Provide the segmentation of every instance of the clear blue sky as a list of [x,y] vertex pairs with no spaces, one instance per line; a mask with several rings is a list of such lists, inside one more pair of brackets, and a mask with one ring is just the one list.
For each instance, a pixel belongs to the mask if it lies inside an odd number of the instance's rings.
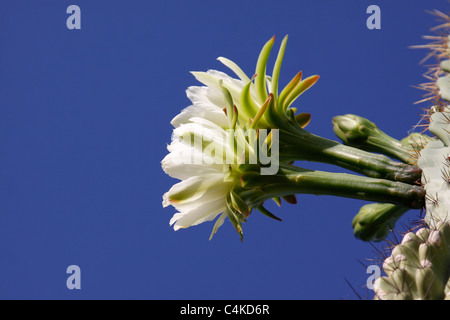
[[[254,212],[244,227],[244,243],[228,221],[210,242],[208,238],[213,224],[209,223],[176,232],[168,225],[174,209],[161,207],[162,196],[176,181],[165,174],[159,166],[171,137],[170,120],[189,104],[184,89],[197,83],[189,71],[228,70],[215,59],[223,55],[237,63],[251,76],[260,48],[273,35],[277,36],[276,48],[285,34],[289,36],[280,82],[284,84],[301,69],[305,75],[320,74],[319,82],[299,100],[299,109],[313,115],[308,131],[335,140],[331,123],[332,116],[353,113],[369,118],[383,130],[400,140],[419,119],[420,107],[412,104],[423,94],[412,86],[421,83],[425,68],[418,63],[425,55],[425,51],[408,49],[410,45],[425,43],[422,38],[436,22],[425,10],[449,10],[448,1],[364,1],[360,0],[272,1],[189,1],[107,0],[95,1],[17,0],[1,2],[0,18],[0,299],[357,299],[346,279],[364,299],[373,295],[364,287],[368,274],[359,261],[378,258],[371,245],[353,238],[351,220],[365,202],[331,197],[299,196],[299,204],[271,208],[283,221],[274,221]],[[81,30],[68,30],[66,9],[71,3],[81,7]],[[366,9],[371,3],[381,7],[381,30],[368,30]],[[70,264],[81,267],[81,290],[68,290],[66,269]],[[308,163],[304,167],[340,171],[333,167]],[[417,218],[418,211],[410,211],[402,222]]]

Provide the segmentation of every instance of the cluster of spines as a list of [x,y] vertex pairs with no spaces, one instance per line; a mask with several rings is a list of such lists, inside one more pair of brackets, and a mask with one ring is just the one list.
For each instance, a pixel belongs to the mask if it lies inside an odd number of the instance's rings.
[[[428,44],[411,46],[413,48],[426,49],[430,51],[421,62],[422,64],[432,58],[436,61],[430,64],[425,65],[428,69],[423,75],[427,81],[416,86],[415,87],[426,92],[421,100],[415,102],[415,104],[426,103],[439,111],[448,105],[448,100],[443,97],[441,88],[438,85],[439,79],[446,75],[450,70],[444,70],[443,65],[450,57],[450,50],[449,46],[450,40],[449,36],[450,26],[450,16],[437,10],[430,12],[442,22],[430,30],[436,33],[432,35],[423,36],[423,38],[430,41]],[[430,108],[423,108],[422,122],[414,127],[422,127],[424,133],[428,128],[430,115]]]
[[445,73],[441,66],[442,62],[450,58],[449,44],[450,16],[435,9],[432,14],[438,17],[443,22],[430,30],[436,33],[436,35],[430,36],[423,36],[424,39],[431,40],[431,42],[423,45],[412,46],[412,48],[425,49],[430,51],[427,55],[420,63],[423,63],[433,57],[437,62],[427,65],[426,64],[427,70],[423,75],[428,81],[418,85],[417,88],[426,91],[422,100],[417,101],[416,103],[428,102],[435,106],[446,106],[447,104],[442,98],[439,88],[436,83]]

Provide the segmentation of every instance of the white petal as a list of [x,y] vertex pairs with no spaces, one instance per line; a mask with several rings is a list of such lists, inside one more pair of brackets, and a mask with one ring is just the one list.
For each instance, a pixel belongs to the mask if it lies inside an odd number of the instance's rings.
[[191,86],[187,88],[186,93],[187,96],[191,102],[195,104],[198,103],[202,104],[203,103],[208,103],[208,101],[207,97],[208,93],[211,89],[209,87],[203,86]]
[[228,84],[232,86],[238,91],[241,91],[242,89],[248,82],[245,82],[245,84],[242,80],[236,79],[231,77],[225,73],[215,70],[208,70],[207,73],[217,79],[219,79],[223,81],[223,83]]
[[[171,121],[171,123],[175,128],[179,127],[182,123],[188,123],[192,117],[199,117],[207,119],[215,123],[221,127],[226,127],[228,123],[226,115],[223,111],[223,107],[220,107],[212,102],[208,97],[210,96],[215,99],[218,94],[216,93],[211,93],[212,89],[205,87],[190,87],[187,91],[187,95],[194,104],[186,108]],[[223,94],[221,97],[222,105],[224,104],[223,101]]]
[[203,87],[194,86],[190,86],[186,91],[186,95],[191,101],[194,105],[198,105],[202,107],[207,105],[211,106],[211,104],[215,106],[225,117],[225,113],[223,111],[225,104],[224,96],[222,90],[217,88],[202,86]]
[[215,223],[209,239],[210,241],[214,235],[217,231],[223,224],[227,216],[227,214],[226,213],[222,213],[222,215],[217,219]]
[[[201,149],[203,142],[210,142],[215,143],[218,147],[223,146],[227,144],[227,139],[228,133],[220,127],[214,125],[213,127],[209,126],[210,122],[207,120],[199,118],[192,118],[193,122],[181,125],[181,126],[173,130],[173,134],[178,137],[183,138],[183,142],[191,146],[196,147]],[[194,138],[191,138],[191,135],[194,135]]]
[[163,201],[162,203],[163,207],[166,207],[172,204],[170,202],[168,199],[168,192],[167,192],[165,193],[164,193],[163,197]]
[[[211,103],[215,105],[223,112],[223,110],[225,107],[226,106],[224,96],[222,90],[219,90],[215,88],[207,88],[209,89],[207,92],[207,98]],[[226,117],[225,113],[223,113],[225,116]],[[236,100],[235,103],[237,102]]]
[[167,194],[167,199],[178,211],[189,210],[196,202],[208,202],[222,197],[225,198],[226,194],[230,187],[230,183],[224,182],[224,173],[212,173],[210,174],[205,174],[201,176],[194,176],[173,185]]
[[176,137],[182,138],[182,142],[189,146],[195,148],[203,153],[197,158],[193,158],[192,163],[201,163],[210,164],[213,162],[206,162],[211,159],[217,164],[236,163],[234,147],[229,140],[229,132],[217,126],[213,123],[205,119],[195,117],[191,119],[191,123],[184,124],[174,130],[173,133]]
[[[187,145],[180,141],[173,141],[168,148],[171,151],[161,162],[163,170],[171,177],[182,180],[187,179],[193,176],[198,176],[211,173],[219,173],[223,172],[223,165],[216,162],[213,158],[197,149]],[[202,163],[195,164],[193,160],[198,157],[202,157]]]
[[174,229],[177,230],[181,228],[185,228],[197,225],[201,223],[215,219],[217,215],[221,213],[225,210],[226,204],[225,196],[223,198],[208,202],[199,204],[189,210],[180,212],[174,215],[170,221],[170,225],[174,224]]
[[[218,84],[221,79],[223,86],[229,90],[232,96],[234,104],[239,108],[240,106],[240,99],[243,87],[249,83],[229,77],[227,74],[214,70],[210,70],[205,74],[208,75],[208,80],[212,76]],[[224,99],[222,91],[216,86],[212,86],[211,89],[207,92],[209,100],[214,104],[220,106],[225,106]],[[254,83],[251,83],[250,88],[250,94],[252,99],[257,103],[257,97],[256,92],[254,88]]]
[[[235,104],[237,104],[240,100],[240,96],[245,83],[240,80],[234,79],[229,76],[225,73],[214,70],[208,70],[208,72],[191,72],[197,80],[211,88],[220,90],[221,86],[225,87],[230,93],[232,97]],[[222,105],[225,106],[225,102],[223,99]]]
[[218,60],[233,71],[240,79],[246,83],[250,82],[250,80],[247,76],[237,64],[232,61],[228,59],[223,57],[220,57],[216,59]]

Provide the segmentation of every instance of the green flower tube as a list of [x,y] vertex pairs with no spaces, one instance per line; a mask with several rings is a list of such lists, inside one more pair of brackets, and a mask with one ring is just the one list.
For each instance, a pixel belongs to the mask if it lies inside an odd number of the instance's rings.
[[374,154],[354,147],[346,146],[334,141],[314,135],[301,128],[290,127],[289,131],[280,131],[280,157],[281,161],[288,161],[303,160],[327,163],[336,165],[349,170],[371,177],[404,182],[413,184],[420,180],[421,174],[421,170],[414,166],[399,162],[394,161],[383,155],[379,154]]
[[242,175],[241,180],[241,185],[244,189],[241,194],[249,203],[256,204],[260,203],[275,195],[281,196],[295,193],[300,194],[330,195],[369,201],[382,201],[389,202],[409,208],[418,209],[422,208],[424,203],[424,191],[422,187],[418,186],[414,186],[404,183],[382,179],[378,179],[343,173],[333,173],[314,170],[310,170],[291,166],[287,167],[281,166],[278,174],[271,176],[262,176],[256,173],[247,173]]

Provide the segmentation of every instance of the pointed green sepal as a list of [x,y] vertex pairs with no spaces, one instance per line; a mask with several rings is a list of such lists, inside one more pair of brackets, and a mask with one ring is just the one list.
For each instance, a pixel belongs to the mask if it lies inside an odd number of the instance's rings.
[[297,204],[297,198],[295,194],[291,195],[287,195],[282,197],[282,199],[286,201],[287,203],[292,204]]
[[284,103],[285,99],[289,96],[295,87],[301,82],[302,76],[302,71],[300,71],[285,87],[280,94],[278,98],[277,106],[278,110],[282,110]]
[[228,119],[229,128],[232,128],[233,126],[234,110],[235,109],[232,97],[230,93],[226,87],[221,86],[222,91],[225,99],[226,109],[227,120]]
[[256,89],[256,93],[260,103],[263,103],[267,99],[266,76],[266,68],[268,59],[273,45],[275,40],[275,35],[265,44],[259,55],[256,67],[256,72],[257,76],[255,80]]
[[249,172],[260,173],[260,168],[261,168],[259,164],[254,164],[242,163],[238,165],[236,169],[239,173],[245,173]]
[[271,93],[266,100],[256,115],[251,124],[250,128],[253,129],[257,128],[259,122],[262,118],[267,109],[271,107],[272,103],[273,105],[274,97],[272,93]]
[[231,195],[229,194],[228,193],[225,212],[235,229],[238,233],[242,243],[243,239],[243,231],[242,227],[241,220],[233,209],[231,205]]
[[297,115],[296,114],[295,119],[298,125],[302,128],[306,127],[310,122],[311,120],[311,114],[307,113],[301,113]]
[[274,219],[278,221],[282,221],[283,220],[279,218],[273,214],[271,212],[261,205],[255,208],[262,213],[264,215],[270,218]]
[[271,199],[280,207],[282,203],[281,202],[281,198],[279,197],[275,197]]
[[252,84],[252,82],[248,82],[243,88],[241,92],[240,99],[240,103],[243,110],[248,117],[253,118],[255,117],[259,110],[260,109],[258,105],[253,99],[251,96],[250,88]]
[[276,102],[278,95],[278,85],[280,72],[283,59],[286,46],[288,38],[287,34],[282,41],[278,54],[277,58],[275,62],[272,74],[271,91],[273,94]]
[[319,77],[318,75],[314,75],[307,78],[301,81],[292,91],[285,101],[282,108],[286,109],[304,92],[310,88],[312,86],[318,81]]
[[236,106],[234,104],[233,109],[233,115],[231,121],[231,126],[230,128],[234,130],[236,129],[236,125],[238,118],[238,110]]
[[230,193],[231,206],[240,213],[246,218],[249,216],[250,212],[250,210],[246,202],[233,190],[231,190]]

